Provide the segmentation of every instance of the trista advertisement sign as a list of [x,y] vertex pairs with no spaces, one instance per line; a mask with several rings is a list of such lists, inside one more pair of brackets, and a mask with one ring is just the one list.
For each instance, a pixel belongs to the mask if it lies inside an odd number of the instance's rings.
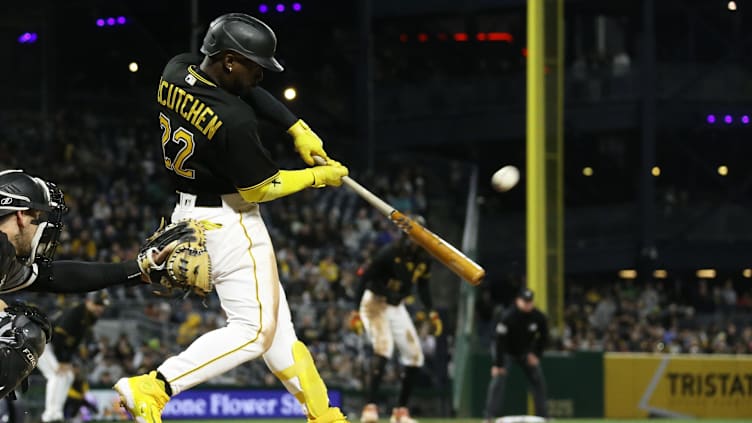
[[[304,417],[303,409],[295,397],[284,390],[190,390],[173,397],[168,402],[161,416],[166,419],[203,419],[277,418]],[[129,418],[114,408],[118,406],[118,396],[113,390],[92,390],[91,394],[96,398],[100,413],[93,418],[122,419]],[[336,406],[341,406],[341,396],[339,391],[328,390],[331,405]]]
[[649,416],[682,418],[703,417],[752,418],[752,357],[732,355],[691,355],[629,354],[607,353],[604,360],[605,380],[605,407],[606,417],[632,418]]

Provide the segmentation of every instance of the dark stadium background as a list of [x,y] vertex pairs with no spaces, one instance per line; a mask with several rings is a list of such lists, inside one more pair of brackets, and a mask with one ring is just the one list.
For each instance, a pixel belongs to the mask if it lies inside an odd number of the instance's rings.
[[[476,291],[477,351],[486,351],[491,321],[525,279],[525,90],[526,2],[517,0],[411,0],[347,1],[299,0],[301,11],[291,11],[292,1],[180,1],[32,0],[0,3],[0,81],[0,166],[19,167],[60,182],[73,206],[61,257],[106,260],[126,259],[173,201],[159,171],[141,162],[157,159],[154,92],[163,65],[173,55],[196,47],[211,18],[237,10],[263,18],[276,32],[279,40],[277,55],[288,70],[280,74],[266,73],[262,86],[281,98],[285,88],[295,87],[298,97],[287,104],[321,135],[330,154],[350,166],[351,174],[385,198],[426,214],[431,228],[457,245],[461,244],[470,172],[477,169],[479,225],[477,259],[488,271],[487,281]],[[705,340],[701,352],[752,353],[752,261],[752,211],[750,207],[752,139],[752,2],[712,0],[565,0],[564,75],[564,238],[565,306],[553,350],[668,351],[671,346],[652,329],[688,329],[687,336]],[[395,235],[370,209],[347,195],[306,194],[268,209],[267,216],[277,248],[316,264],[331,255],[348,282],[314,299],[320,318],[328,307],[341,314],[350,309],[348,284],[378,240],[354,252],[341,242],[341,231],[362,207],[384,238]],[[421,403],[425,415],[451,415],[448,365],[452,358],[461,284],[447,271],[437,270],[434,297],[446,317],[447,335],[438,340],[431,374],[426,373],[427,399],[434,395],[445,400]],[[589,327],[595,308],[608,295],[620,300],[614,319],[645,329],[638,343]],[[262,138],[285,167],[300,167],[286,135],[274,127],[262,126]],[[490,190],[490,174],[506,163],[520,167],[524,178],[516,189],[501,195]],[[163,345],[182,322],[179,303],[173,302],[166,318],[155,311],[155,330]],[[116,295],[122,307],[160,309],[148,293],[122,292]],[[289,280],[292,302],[319,291],[314,281]],[[636,316],[645,290],[657,292],[656,312]],[[125,25],[97,27],[97,18],[125,16]],[[104,202],[111,206],[112,225],[96,216]],[[312,227],[305,234],[288,230],[293,220]],[[39,300],[58,305],[67,300],[44,294]],[[688,352],[692,342],[674,341],[677,351]],[[26,32],[36,35],[33,43],[19,41]],[[132,316],[113,309],[111,319]],[[284,14],[273,10],[278,2],[287,5]],[[636,279],[619,270],[638,270]],[[129,72],[130,62],[138,62],[138,72]],[[660,175],[644,177],[655,165]],[[261,3],[273,9],[261,15]],[[250,374],[264,375],[261,366]]]

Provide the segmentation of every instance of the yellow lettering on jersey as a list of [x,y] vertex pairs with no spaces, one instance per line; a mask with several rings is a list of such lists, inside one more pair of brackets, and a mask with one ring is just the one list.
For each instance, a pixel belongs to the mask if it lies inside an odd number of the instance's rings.
[[176,87],[175,90],[177,95],[176,96],[176,100],[173,107],[171,108],[177,113],[179,113],[179,110],[181,106],[181,103],[186,93],[182,88]]
[[160,105],[166,105],[166,101],[163,96],[162,93],[163,89],[167,87],[169,84],[161,78],[160,81],[157,94],[157,100]]
[[204,130],[204,129],[201,125],[206,119],[207,118],[206,114],[213,115],[213,111],[210,107],[206,107],[201,113],[198,118],[194,124],[195,127],[199,129],[203,134]]
[[186,105],[191,102],[193,102],[194,98],[192,94],[186,93],[186,94],[181,105],[180,111],[180,115],[185,119],[188,120],[187,117],[187,113],[185,109]]
[[175,84],[169,84],[168,89],[166,102],[165,106],[171,109],[175,108],[174,107],[174,94],[173,96],[175,86],[173,85]]
[[212,139],[216,132],[223,123],[215,114],[211,119],[205,128],[203,132],[207,137],[210,141]]
[[161,105],[166,107],[172,110],[204,134],[210,141],[214,136],[223,123],[219,116],[216,115],[214,111],[199,99],[195,97],[181,88],[173,84],[161,79],[159,85],[157,96],[157,102]]
[[195,121],[205,106],[201,101],[196,100],[191,107],[185,119],[191,122],[191,124],[195,126]]

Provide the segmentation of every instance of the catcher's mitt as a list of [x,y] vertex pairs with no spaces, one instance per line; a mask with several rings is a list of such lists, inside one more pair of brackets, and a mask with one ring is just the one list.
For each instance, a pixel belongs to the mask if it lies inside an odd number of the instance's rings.
[[[148,238],[145,244],[141,247],[137,260],[140,269],[149,282],[157,282],[166,288],[166,293],[154,292],[159,295],[169,295],[174,290],[181,290],[187,293],[192,292],[202,297],[212,291],[211,276],[211,264],[206,246],[205,231],[219,227],[220,225],[205,221],[199,221],[191,219],[175,222],[165,227],[164,220],[157,231]],[[173,248],[162,263],[154,263],[154,255],[166,248]]]

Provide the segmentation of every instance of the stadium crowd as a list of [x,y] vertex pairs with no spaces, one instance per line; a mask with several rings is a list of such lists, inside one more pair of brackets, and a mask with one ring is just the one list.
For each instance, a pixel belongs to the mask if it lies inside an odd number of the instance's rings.
[[[159,151],[150,144],[154,132],[149,121],[109,121],[86,112],[58,114],[50,123],[39,125],[35,114],[3,114],[0,118],[0,135],[8,147],[0,152],[0,167],[20,167],[60,184],[70,209],[57,258],[118,262],[135,256],[142,242],[171,210],[173,198],[157,165]],[[347,313],[353,309],[358,270],[378,248],[399,235],[398,230],[347,189],[310,190],[264,205],[263,212],[277,251],[280,277],[285,287],[300,338],[310,346],[324,379],[332,386],[361,389],[368,355],[363,339],[347,330]],[[691,293],[677,288],[681,281],[661,281],[644,285],[629,281],[606,285],[574,281],[568,282],[564,331],[554,335],[554,349],[707,353],[752,353],[752,326],[742,318],[752,312],[750,292],[734,282],[699,280]],[[158,328],[135,338],[128,333],[108,333],[92,338],[83,355],[90,384],[108,386],[123,375],[143,373],[203,333],[225,323],[219,307],[207,307],[198,299],[162,299],[152,295],[148,286],[113,288],[112,295],[119,307],[113,307],[106,317],[119,318],[123,309],[135,310],[144,326]],[[363,175],[357,177],[399,209],[429,215],[428,178],[420,167],[401,166],[392,178]],[[278,383],[260,360],[221,375],[215,383],[273,385]],[[451,364],[435,357],[437,341],[424,326],[419,330],[427,360],[423,386],[436,386],[433,369]],[[70,297],[23,293],[25,297],[52,309],[70,301]],[[484,338],[493,324],[494,315],[481,309],[495,306],[481,300],[479,304],[479,334]],[[292,151],[275,148],[276,157],[283,168],[300,166]],[[384,386],[398,386],[397,365],[388,366]],[[210,295],[205,301],[217,301]]]

